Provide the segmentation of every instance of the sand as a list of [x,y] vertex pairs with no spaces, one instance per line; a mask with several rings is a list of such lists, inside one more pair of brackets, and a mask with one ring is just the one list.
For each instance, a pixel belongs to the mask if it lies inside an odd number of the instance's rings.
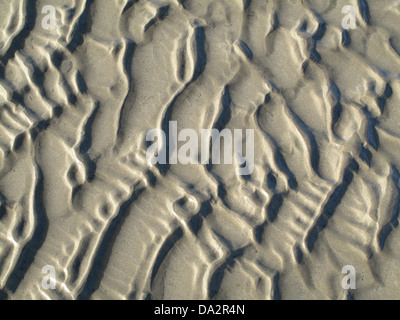
[[[399,224],[400,182],[400,2],[395,0],[107,0],[0,0],[0,299],[400,299],[400,232]],[[251,174],[237,175],[240,163],[151,164],[146,155],[150,144],[145,135],[154,128],[168,133],[168,124],[176,121],[178,132],[187,128],[200,135],[202,129],[254,131],[254,169]],[[355,7],[356,28],[344,30],[342,7]],[[343,285],[344,266],[354,266],[354,287]],[[55,8],[55,28],[45,29],[49,11],[42,12],[44,5]]]

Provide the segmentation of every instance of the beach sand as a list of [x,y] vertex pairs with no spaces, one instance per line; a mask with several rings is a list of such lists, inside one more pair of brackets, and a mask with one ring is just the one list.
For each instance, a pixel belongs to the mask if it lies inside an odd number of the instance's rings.
[[[393,0],[86,0],[0,0],[0,299],[393,299],[400,299],[400,91],[400,1]],[[147,133],[155,128],[168,133],[170,122],[176,122],[178,132],[188,128],[199,135],[203,129],[254,130],[254,169],[249,175],[238,175],[239,163],[182,164],[152,164],[147,157]],[[344,28],[342,8],[348,5],[355,9],[355,29]],[[354,287],[343,285],[345,265],[354,268]]]

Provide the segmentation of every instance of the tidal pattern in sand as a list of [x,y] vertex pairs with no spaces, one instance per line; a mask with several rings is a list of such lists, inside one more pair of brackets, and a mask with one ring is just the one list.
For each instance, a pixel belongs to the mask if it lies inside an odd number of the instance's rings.
[[[0,299],[343,299],[400,298],[400,236],[399,223],[400,181],[400,2],[393,0],[156,0],[0,0]],[[176,121],[179,129],[254,129],[254,171],[249,175],[236,175],[236,164],[183,164],[151,165],[146,158],[146,133],[155,127],[167,131],[169,121]],[[344,265],[355,266],[357,289],[342,289],[342,269]],[[344,31],[342,8],[348,4],[356,7],[357,28]],[[43,6],[50,5],[56,9],[56,30],[42,28]],[[42,267],[55,267],[55,290],[44,289]]]

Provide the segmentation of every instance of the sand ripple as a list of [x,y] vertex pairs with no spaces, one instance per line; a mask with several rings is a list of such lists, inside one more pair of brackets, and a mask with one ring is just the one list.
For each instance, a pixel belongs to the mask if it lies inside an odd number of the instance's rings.
[[[62,1],[11,0],[1,2],[0,71],[0,298],[61,299],[339,299],[400,298],[400,243],[399,239],[400,169],[400,12],[396,1],[292,0],[156,0],[74,0]],[[255,170],[250,176],[236,176],[237,165],[150,165],[146,160],[146,131],[156,128],[168,130],[168,121],[177,121],[179,129],[253,129],[255,133]],[[341,8],[350,3],[357,7],[357,28],[343,31]],[[57,10],[57,30],[43,30],[41,7],[52,4]],[[353,265],[357,271],[357,290],[342,289],[342,266]],[[56,290],[42,288],[42,267],[51,264],[56,270]]]

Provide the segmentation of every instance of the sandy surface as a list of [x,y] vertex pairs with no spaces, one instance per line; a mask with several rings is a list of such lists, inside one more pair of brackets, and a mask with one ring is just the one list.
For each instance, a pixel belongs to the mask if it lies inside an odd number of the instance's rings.
[[[37,0],[0,0],[0,299],[365,299],[400,298],[400,232],[399,223],[400,182],[400,2],[395,0],[247,0]],[[146,132],[156,128],[166,130],[170,121],[176,121],[179,129],[254,129],[254,171],[249,175],[237,175],[238,164],[151,164],[146,157]],[[356,8],[356,29],[344,30],[342,7],[350,4]],[[56,29],[44,29],[42,23],[44,5],[52,5],[56,11]],[[342,288],[343,266],[355,266],[356,289]],[[55,289],[43,287],[45,265],[54,268]]]

